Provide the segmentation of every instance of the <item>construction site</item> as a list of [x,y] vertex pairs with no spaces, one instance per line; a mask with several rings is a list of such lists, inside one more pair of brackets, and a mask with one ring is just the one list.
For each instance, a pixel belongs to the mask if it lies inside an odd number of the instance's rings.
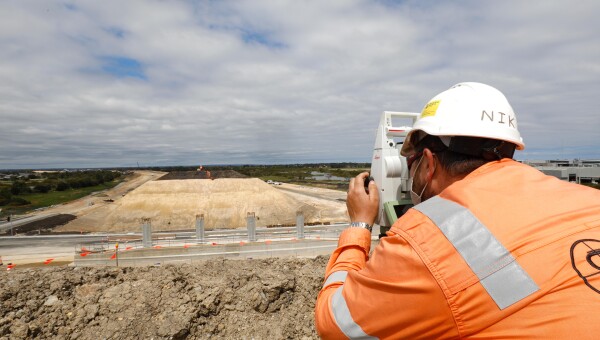
[[3,265],[0,277],[2,308],[0,323],[0,338],[45,338],[52,337],[87,339],[107,338],[224,339],[238,338],[309,339],[317,338],[313,320],[314,304],[321,285],[327,260],[348,220],[345,205],[345,192],[290,184],[273,185],[256,178],[248,178],[234,171],[165,173],[149,171],[138,171],[117,187],[68,203],[46,209],[26,218],[1,226],[17,236],[2,238],[0,244]]
[[[323,283],[325,266],[342,230],[347,227],[346,192],[286,183],[276,184],[230,171],[200,171],[187,172],[136,171],[116,187],[67,203],[47,208],[0,226],[8,236],[0,238],[0,308],[0,339],[53,338],[78,339],[318,339],[313,319],[315,302]],[[372,250],[378,241],[379,227],[375,226],[372,235]]]

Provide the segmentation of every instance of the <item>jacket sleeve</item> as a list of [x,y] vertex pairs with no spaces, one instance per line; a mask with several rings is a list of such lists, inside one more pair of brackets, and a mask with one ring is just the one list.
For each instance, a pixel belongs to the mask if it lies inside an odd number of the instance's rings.
[[458,336],[456,324],[445,296],[433,275],[418,254],[404,237],[394,234],[382,239],[369,260],[370,234],[367,230],[357,228],[347,228],[340,236],[337,249],[333,253],[326,269],[325,282],[317,298],[315,317],[317,331],[322,338],[329,339],[352,338],[358,337],[369,338],[450,338]]

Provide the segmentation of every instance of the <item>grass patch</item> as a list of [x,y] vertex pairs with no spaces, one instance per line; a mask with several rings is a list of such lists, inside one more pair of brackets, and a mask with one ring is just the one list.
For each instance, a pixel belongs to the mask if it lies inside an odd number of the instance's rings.
[[31,202],[31,204],[22,206],[6,206],[2,207],[2,211],[0,216],[7,216],[10,214],[23,214],[32,210],[59,204],[75,200],[86,196],[92,193],[112,188],[119,184],[123,180],[116,180],[99,185],[90,187],[71,189],[63,191],[51,191],[47,193],[35,193],[19,195],[14,197],[22,198]]

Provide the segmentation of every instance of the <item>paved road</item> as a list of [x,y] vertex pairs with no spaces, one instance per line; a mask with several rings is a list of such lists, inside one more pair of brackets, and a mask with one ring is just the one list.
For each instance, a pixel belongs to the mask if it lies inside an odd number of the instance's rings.
[[5,253],[5,249],[21,248],[54,247],[69,247],[73,248],[77,243],[99,241],[107,237],[104,235],[43,235],[41,236],[24,236],[4,237],[0,237],[0,252]]
[[56,213],[52,213],[48,214],[41,214],[33,216],[23,218],[9,222],[4,222],[0,223],[0,232],[26,224],[32,222],[44,219],[50,217],[58,215],[60,215]]
[[48,258],[54,258],[58,261],[72,261],[76,245],[82,242],[90,242],[102,240],[106,236],[74,235],[58,235],[56,236],[14,236],[0,237],[0,255],[4,263],[14,262],[15,263],[28,263],[41,262]]

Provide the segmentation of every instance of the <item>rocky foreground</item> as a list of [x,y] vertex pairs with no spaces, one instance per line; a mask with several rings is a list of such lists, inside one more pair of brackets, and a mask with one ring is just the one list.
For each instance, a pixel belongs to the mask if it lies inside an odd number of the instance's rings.
[[317,257],[316,259],[278,258],[250,260],[209,260],[195,264],[170,265],[159,267],[99,268],[68,267],[18,270],[0,273],[0,339],[29,338],[100,339],[296,339],[318,339],[314,325],[313,312],[316,298],[322,283],[327,257]]

